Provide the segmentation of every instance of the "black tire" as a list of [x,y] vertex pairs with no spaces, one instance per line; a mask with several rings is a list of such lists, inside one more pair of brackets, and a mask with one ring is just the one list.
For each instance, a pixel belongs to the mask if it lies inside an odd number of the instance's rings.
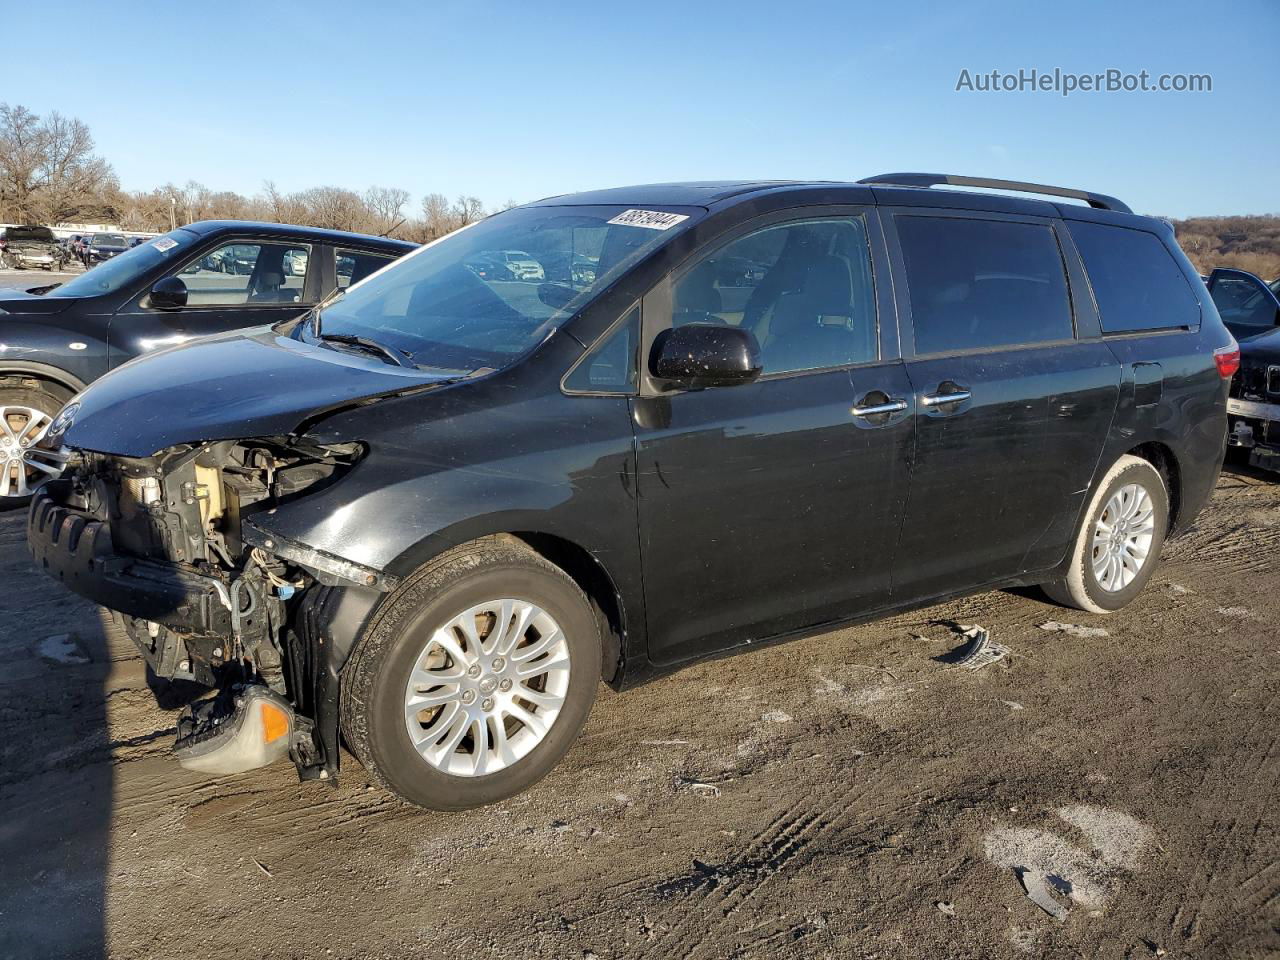
[[[1061,604],[1097,614],[1109,614],[1129,604],[1144,588],[1158,563],[1161,550],[1168,531],[1169,499],[1163,476],[1149,461],[1126,454],[1118,460],[1103,478],[1085,513],[1073,544],[1067,572],[1064,577],[1042,584],[1042,589],[1053,600]],[[1111,590],[1103,588],[1094,572],[1092,534],[1104,509],[1115,492],[1130,484],[1138,484],[1152,501],[1154,530],[1147,556],[1131,582],[1121,589]]]
[[[602,626],[590,601],[568,575],[512,537],[491,537],[448,551],[417,570],[381,605],[356,646],[341,678],[341,729],[346,744],[378,783],[416,805],[442,811],[462,810],[497,802],[527,789],[551,771],[572,745],[592,708],[600,676]],[[408,678],[431,632],[464,610],[498,597],[531,601],[553,617],[567,640],[571,666],[564,704],[544,737],[530,752],[499,772],[478,776],[456,776],[433,767],[416,750],[406,729],[404,696]]]
[[[21,377],[0,377],[0,406],[28,406],[47,414],[55,417],[71,396],[70,392],[56,385]],[[0,511],[24,508],[29,505],[32,494],[21,496],[0,496]],[[0,469],[11,469],[4,458],[0,455]]]

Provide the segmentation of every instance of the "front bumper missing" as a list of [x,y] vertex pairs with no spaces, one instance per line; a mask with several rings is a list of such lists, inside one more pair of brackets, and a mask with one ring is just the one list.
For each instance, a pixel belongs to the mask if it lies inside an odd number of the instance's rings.
[[245,543],[256,547],[260,547],[311,572],[320,582],[330,586],[341,586],[349,584],[373,588],[381,592],[391,592],[398,584],[398,578],[355,562],[300,543],[284,539],[246,518],[242,523],[241,534]]
[[[227,603],[228,584],[183,564],[144,559],[117,552],[108,523],[66,504],[67,480],[53,480],[35,493],[28,517],[28,545],[36,565],[77,594],[136,621],[126,626],[147,664],[161,677],[188,679],[223,691],[211,702],[222,701],[215,714],[193,713],[181,738],[222,727],[236,712],[225,700],[240,688],[235,660],[218,663],[211,659],[229,646],[223,641],[236,635]],[[334,577],[338,585],[313,584],[288,603],[288,621],[281,633],[286,700],[270,694],[290,709],[291,734],[283,747],[272,740],[270,752],[255,754],[243,740],[232,737],[230,745],[221,744],[233,727],[220,731],[218,756],[203,760],[211,748],[193,749],[202,737],[178,745],[177,756],[193,770],[212,764],[220,770],[247,769],[276,759],[280,750],[290,753],[301,779],[335,781],[339,765],[338,698],[341,665],[368,615],[395,580],[378,576],[373,586],[354,587],[371,570],[353,568],[345,571],[358,576]],[[172,630],[179,642],[147,644],[146,625],[137,621],[150,621]],[[256,544],[280,556],[292,547],[261,531],[254,535]]]
[[58,504],[48,488],[63,481],[53,481],[36,493],[29,512],[27,535],[29,549],[35,564],[75,593],[105,607],[142,620],[155,622],[185,633],[230,637],[233,632],[231,613],[223,598],[228,585],[212,577],[204,576],[178,564],[133,557],[116,553],[108,525],[92,516]]

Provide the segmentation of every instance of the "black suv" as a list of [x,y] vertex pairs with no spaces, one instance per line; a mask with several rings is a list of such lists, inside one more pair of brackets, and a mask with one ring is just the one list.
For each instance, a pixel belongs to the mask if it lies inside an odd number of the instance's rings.
[[[359,280],[416,246],[402,241],[282,224],[207,220],[186,226],[123,251],[66,283],[0,291],[0,426],[0,508],[25,505],[34,487],[60,470],[62,456],[45,434],[53,417],[70,397],[109,370],[138,355],[204,335],[277,322],[300,315],[334,289]],[[242,267],[236,276],[226,276],[214,266],[234,250]],[[311,263],[303,274],[293,275],[286,266],[292,263]],[[341,265],[355,263],[355,271],[343,275]]]
[[[148,357],[97,382],[64,410],[52,428],[74,452],[70,474],[45,486],[30,508],[28,538],[36,563],[78,593],[114,609],[156,672],[220,688],[183,716],[175,751],[185,767],[224,774],[290,755],[304,778],[335,775],[340,735],[380,783],[426,807],[457,809],[498,800],[533,784],[571,747],[602,680],[621,688],[710,655],[1003,585],[1042,584],[1052,598],[1100,614],[1125,606],[1149,579],[1166,536],[1188,527],[1211,493],[1224,451],[1226,394],[1238,349],[1168,227],[1101,195],[1001,181],[903,174],[856,183],[674,183],[557,197],[501,213],[421,249],[347,294],[274,329],[225,335]],[[551,282],[479,276],[475,262],[514,249],[541,263],[593,262],[595,271]],[[928,188],[936,184],[1009,188],[1083,200],[1089,205]]]
[[1207,286],[1225,324],[1241,346],[1241,366],[1232,383],[1228,401],[1229,427],[1228,444],[1247,455],[1251,465],[1280,472],[1280,279],[1267,284],[1255,275],[1242,270],[1218,268],[1208,278]]

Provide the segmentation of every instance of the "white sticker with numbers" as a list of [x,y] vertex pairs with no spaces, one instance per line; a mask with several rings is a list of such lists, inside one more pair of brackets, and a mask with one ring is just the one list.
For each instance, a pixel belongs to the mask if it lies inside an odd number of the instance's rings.
[[152,243],[153,247],[162,253],[164,253],[178,245],[172,238],[163,237],[156,240]]
[[665,230],[675,226],[688,219],[687,215],[664,212],[635,209],[629,209],[608,221],[609,224],[629,226],[660,230]]

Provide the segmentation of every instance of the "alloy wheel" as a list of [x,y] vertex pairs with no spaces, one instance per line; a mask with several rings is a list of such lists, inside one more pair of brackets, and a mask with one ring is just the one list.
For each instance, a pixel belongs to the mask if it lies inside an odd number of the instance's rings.
[[0,498],[18,498],[28,496],[46,481],[61,475],[68,456],[47,440],[47,434],[54,416],[29,405],[17,404],[0,405]]
[[496,599],[468,608],[432,633],[416,660],[405,690],[405,720],[410,739],[421,757],[435,769],[454,776],[473,777],[496,773],[515,764],[544,740],[564,705],[569,686],[571,664],[568,642],[552,615],[532,603],[515,599]]
[[1155,531],[1154,506],[1150,496],[1141,485],[1134,483],[1119,488],[1108,500],[1095,525],[1092,544],[1092,569],[1099,586],[1106,591],[1115,592],[1123,589],[1132,583],[1148,559]]

